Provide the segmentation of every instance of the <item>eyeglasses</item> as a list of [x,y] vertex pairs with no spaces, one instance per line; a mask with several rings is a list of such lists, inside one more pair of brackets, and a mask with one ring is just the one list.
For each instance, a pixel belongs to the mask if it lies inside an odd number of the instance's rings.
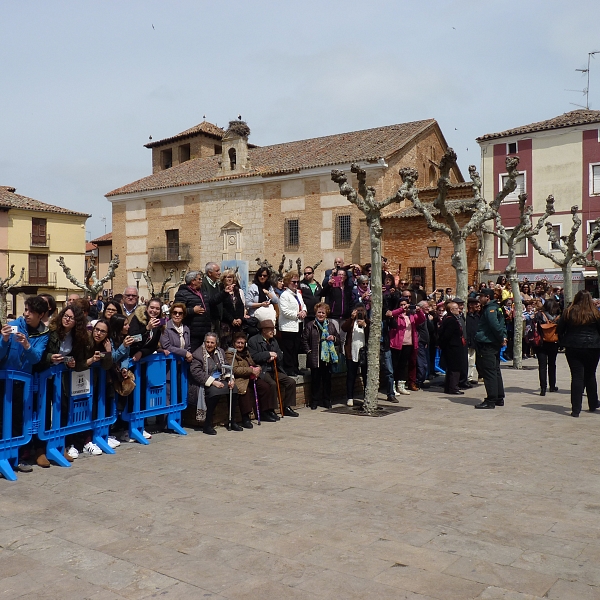
[[299,280],[291,280],[290,283],[295,284],[297,285],[299,282]]
[[124,294],[125,297],[132,297],[136,298],[139,296],[136,294]]
[[268,275],[267,273],[263,273],[258,276],[260,278],[267,277]]
[[100,333],[106,335],[108,332],[108,330],[101,329],[95,328],[94,327],[94,332],[96,333]]
[[181,311],[173,311],[172,314],[172,316],[182,316],[184,313]]
[[70,316],[65,314],[62,318],[64,319],[62,320],[73,321],[75,320],[75,318],[74,316]]

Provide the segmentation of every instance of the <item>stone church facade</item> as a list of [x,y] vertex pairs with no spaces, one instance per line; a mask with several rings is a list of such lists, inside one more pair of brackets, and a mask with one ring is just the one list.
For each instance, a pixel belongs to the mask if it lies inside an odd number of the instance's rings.
[[[447,145],[437,122],[432,119],[261,147],[248,143],[250,129],[242,121],[232,121],[226,131],[206,122],[174,136],[147,145],[152,151],[153,174],[106,194],[113,207],[113,251],[122,257],[122,267],[117,271],[114,288],[117,293],[127,285],[135,285],[134,272],[149,270],[154,280],[159,282],[169,269],[203,269],[205,262],[237,259],[247,261],[251,272],[256,269],[256,258],[266,258],[277,266],[283,253],[294,261],[299,257],[305,265],[324,260],[316,276],[332,265],[335,256],[341,256],[348,262],[368,262],[370,258],[367,233],[362,213],[339,194],[339,189],[330,179],[331,169],[343,169],[349,173],[350,164],[357,161],[367,172],[367,184],[374,186],[380,199],[395,193],[401,183],[398,171],[403,165],[416,168],[424,185],[436,184],[439,173],[437,164]],[[452,183],[464,181],[457,167],[452,173]],[[140,283],[140,295],[147,295],[143,279]]]

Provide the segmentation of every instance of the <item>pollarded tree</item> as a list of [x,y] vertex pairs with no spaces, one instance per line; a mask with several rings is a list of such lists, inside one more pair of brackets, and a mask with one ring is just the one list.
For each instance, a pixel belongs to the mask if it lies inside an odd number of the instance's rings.
[[66,264],[62,255],[57,260],[64,272],[67,279],[77,287],[89,294],[94,298],[102,291],[105,283],[114,278],[115,271],[120,264],[119,255],[116,254],[109,263],[106,275],[99,280],[96,276],[96,267],[94,261],[92,261],[90,267],[84,275],[84,281],[82,282],[72,275],[71,270]]
[[496,228],[492,229],[484,226],[484,233],[492,234],[501,239],[506,246],[508,262],[505,271],[507,278],[510,283],[513,296],[514,316],[513,365],[515,369],[522,369],[523,306],[518,279],[517,264],[517,249],[520,243],[527,238],[537,236],[547,218],[555,212],[554,205],[554,197],[550,195],[547,199],[545,212],[538,220],[537,224],[533,227],[531,216],[533,212],[533,207],[527,204],[527,194],[523,193],[519,195],[519,223],[507,229],[503,224],[500,213],[496,210],[494,216]]
[[175,283],[167,287],[167,284],[172,281],[176,269],[171,268],[167,276],[163,280],[161,286],[160,291],[156,292],[153,282],[148,269],[142,274],[147,284],[148,290],[151,298],[156,297],[164,300],[169,291],[178,287],[183,284],[188,269],[181,270],[179,278]]
[[368,377],[363,410],[368,414],[374,414],[378,405],[377,398],[379,383],[380,334],[382,319],[382,275],[381,242],[383,230],[381,224],[381,211],[390,204],[401,200],[400,190],[393,196],[379,202],[375,200],[375,188],[366,184],[366,171],[355,164],[351,164],[351,172],[357,174],[358,184],[358,193],[347,181],[347,177],[342,170],[331,170],[331,180],[338,184],[341,195],[346,197],[350,202],[358,207],[365,216],[369,231],[370,238],[372,271],[371,278],[371,323],[370,327],[373,334],[369,338],[367,352],[367,361],[370,373],[375,373],[375,376]]
[[433,216],[429,207],[420,201],[417,188],[418,172],[413,168],[404,168],[399,171],[403,182],[399,192],[401,199],[409,199],[417,211],[422,214],[431,230],[444,233],[453,243],[452,265],[456,272],[456,294],[463,299],[467,297],[469,284],[466,241],[469,236],[478,232],[486,221],[493,219],[505,197],[517,188],[516,178],[519,174],[517,167],[519,161],[518,157],[506,157],[507,176],[503,188],[492,202],[488,203],[481,195],[481,179],[474,165],[469,167],[475,203],[469,221],[461,227],[454,214],[448,209],[446,202],[448,191],[451,187],[450,172],[456,164],[456,155],[452,148],[448,148],[440,161],[440,176],[438,180],[438,194],[432,206],[439,211],[439,220]]
[[584,267],[595,268],[597,273],[598,289],[600,292],[600,260],[594,258],[594,252],[600,244],[600,217],[594,223],[587,237],[587,248],[577,255],[576,262]]
[[571,206],[572,222],[571,230],[568,235],[558,237],[555,232],[551,223],[545,224],[549,240],[559,252],[551,252],[543,248],[539,243],[535,236],[528,236],[532,244],[539,254],[549,259],[555,264],[560,267],[563,275],[563,283],[564,303],[566,307],[573,300],[572,273],[572,268],[581,254],[576,245],[576,237],[582,223],[581,219],[578,213],[578,205]]
[[15,277],[14,264],[10,266],[8,277],[4,278],[5,279],[0,278],[0,323],[5,324],[7,320],[7,297],[8,293],[11,289],[16,287],[20,284],[24,277],[25,272],[25,268],[23,267],[17,280],[11,283],[11,280]]

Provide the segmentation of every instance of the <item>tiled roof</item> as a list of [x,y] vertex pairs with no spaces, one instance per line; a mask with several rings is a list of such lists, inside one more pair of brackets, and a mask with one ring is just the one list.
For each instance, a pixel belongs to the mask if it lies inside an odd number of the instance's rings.
[[34,211],[52,213],[90,217],[91,215],[44,203],[34,199],[20,195],[15,193],[16,188],[7,186],[0,186],[0,208],[8,209],[15,208]]
[[90,242],[86,242],[86,246],[85,251],[86,253],[91,252],[97,249],[97,247],[94,243]]
[[104,242],[111,242],[112,240],[112,232],[109,232],[104,235],[99,237],[92,240],[90,241],[95,244],[96,244]]
[[418,135],[437,123],[434,119],[424,120],[329,136],[253,148],[249,146],[249,156],[250,168],[242,173],[219,175],[219,163],[222,155],[193,159],[171,168],[164,170],[112,191],[105,195],[108,197],[116,195],[189,185],[214,181],[256,176],[270,176],[299,171],[304,169],[349,163],[354,161],[373,160],[390,157]]
[[554,118],[507,130],[502,132],[487,134],[477,138],[478,142],[516,135],[520,135],[539,131],[550,130],[592,123],[600,123],[600,111],[583,109],[578,109],[558,116]]
[[158,146],[198,134],[198,133],[202,133],[214,138],[221,139],[225,133],[225,131],[219,127],[207,121],[203,121],[203,122],[189,129],[175,135],[171,137],[156,141],[151,142],[145,145],[146,148],[152,148]]
[[[451,214],[457,214],[461,212],[468,212],[474,209],[476,202],[473,198],[466,200],[450,200],[446,202],[446,206]],[[421,213],[412,206],[405,208],[401,208],[393,212],[387,214],[382,218],[403,218],[422,217]],[[439,210],[434,207],[432,203],[423,203],[423,205],[429,208],[430,213],[435,216],[439,214]]]

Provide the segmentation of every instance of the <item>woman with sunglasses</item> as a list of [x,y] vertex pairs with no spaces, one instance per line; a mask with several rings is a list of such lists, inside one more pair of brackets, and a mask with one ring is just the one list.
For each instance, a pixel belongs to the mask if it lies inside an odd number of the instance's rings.
[[[278,303],[278,297],[270,281],[270,270],[266,267],[260,267],[256,272],[252,283],[247,290],[245,301],[249,316],[255,316],[255,312],[262,307],[269,308]],[[275,318],[273,313],[272,320]]]
[[304,374],[299,371],[298,355],[301,349],[301,338],[300,325],[307,315],[306,306],[301,295],[298,291],[299,283],[299,276],[297,272],[290,271],[284,275],[283,281],[285,289],[279,300],[279,327],[281,335],[281,348],[283,352],[283,368],[286,374],[292,376]]
[[226,269],[221,276],[221,289],[226,293],[222,303],[223,311],[222,319],[220,325],[220,339],[221,347],[226,350],[232,345],[232,336],[234,333],[241,332],[244,321],[249,315],[246,311],[244,295],[240,287],[235,271],[232,269]]

